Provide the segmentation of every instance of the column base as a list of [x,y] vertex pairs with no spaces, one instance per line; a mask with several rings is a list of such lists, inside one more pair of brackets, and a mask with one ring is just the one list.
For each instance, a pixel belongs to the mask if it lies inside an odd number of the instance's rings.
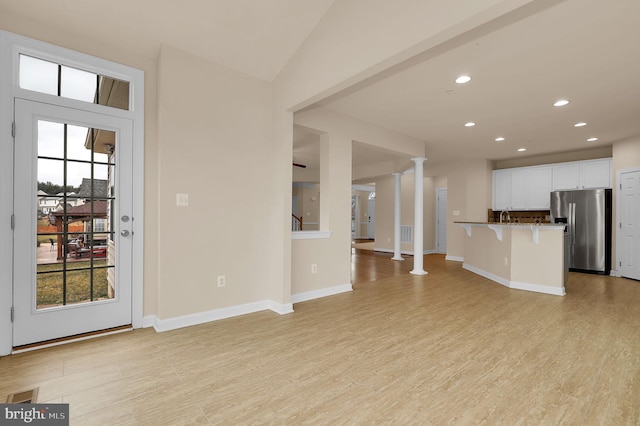
[[397,257],[395,256],[391,258],[391,260],[400,261],[406,260],[400,256]]
[[428,273],[428,272],[423,270],[415,271],[417,270],[414,270],[410,271],[410,274],[417,275],[427,275]]

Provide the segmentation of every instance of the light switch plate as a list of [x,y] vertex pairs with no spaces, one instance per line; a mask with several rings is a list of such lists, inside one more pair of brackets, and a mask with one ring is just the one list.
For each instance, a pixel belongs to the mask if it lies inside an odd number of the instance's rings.
[[185,193],[177,193],[176,196],[176,205],[178,206],[185,207],[189,205],[189,194]]
[[458,216],[460,215],[460,211],[458,210],[454,210],[453,212],[453,216]]

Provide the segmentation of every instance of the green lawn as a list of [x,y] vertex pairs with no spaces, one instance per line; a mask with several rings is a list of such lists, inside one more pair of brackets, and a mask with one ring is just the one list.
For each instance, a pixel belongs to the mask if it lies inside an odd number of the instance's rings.
[[[90,288],[91,278],[90,270],[82,270],[78,271],[77,269],[90,267],[90,261],[72,262],[67,263],[66,279],[67,283],[67,298],[66,303],[70,304],[91,301],[91,296]],[[37,275],[37,306],[40,307],[60,305],[63,303],[63,272],[51,272]],[[94,268],[100,268],[93,271],[93,300],[106,299],[108,292],[107,274],[106,259],[94,260]],[[63,267],[62,263],[57,264],[48,264],[38,265],[38,272],[47,271],[60,271]]]

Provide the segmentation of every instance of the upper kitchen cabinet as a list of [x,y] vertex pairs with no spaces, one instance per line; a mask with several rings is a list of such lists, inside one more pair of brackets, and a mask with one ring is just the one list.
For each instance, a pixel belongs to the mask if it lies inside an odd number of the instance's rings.
[[495,170],[493,173],[493,209],[498,211],[507,210],[510,208],[512,196],[512,180],[510,168],[505,170]]
[[539,167],[531,168],[528,174],[528,191],[527,189],[528,198],[527,202],[530,207],[529,209],[541,209],[546,210],[550,208],[550,194],[552,186],[552,168],[545,166]]
[[553,165],[553,190],[587,189],[592,188],[610,188],[612,180],[611,175],[611,158],[592,160],[557,164]]
[[551,167],[545,166],[538,166],[536,167],[527,167],[512,169],[497,170],[493,172],[493,210],[544,210],[549,209],[550,195],[552,180],[552,171]]
[[600,159],[516,168],[497,170],[493,171],[493,210],[499,211],[506,210],[548,210],[550,206],[550,192],[556,190],[602,188],[610,188],[612,180],[611,175],[611,158]]

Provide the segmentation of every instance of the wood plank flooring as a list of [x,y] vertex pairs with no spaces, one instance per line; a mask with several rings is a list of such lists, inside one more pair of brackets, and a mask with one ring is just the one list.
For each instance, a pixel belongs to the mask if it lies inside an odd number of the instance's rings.
[[462,269],[460,263],[445,261],[443,255],[425,255],[426,276],[410,276],[411,256],[402,262],[390,261],[391,254],[353,252],[353,292],[296,304],[294,313],[282,316],[268,311],[158,334],[151,328],[0,358],[0,396],[37,386],[40,401],[70,403],[71,424],[132,425],[221,424],[295,425],[300,424],[524,424],[627,425],[640,424],[640,282],[626,279],[571,273],[565,298],[509,289]]

